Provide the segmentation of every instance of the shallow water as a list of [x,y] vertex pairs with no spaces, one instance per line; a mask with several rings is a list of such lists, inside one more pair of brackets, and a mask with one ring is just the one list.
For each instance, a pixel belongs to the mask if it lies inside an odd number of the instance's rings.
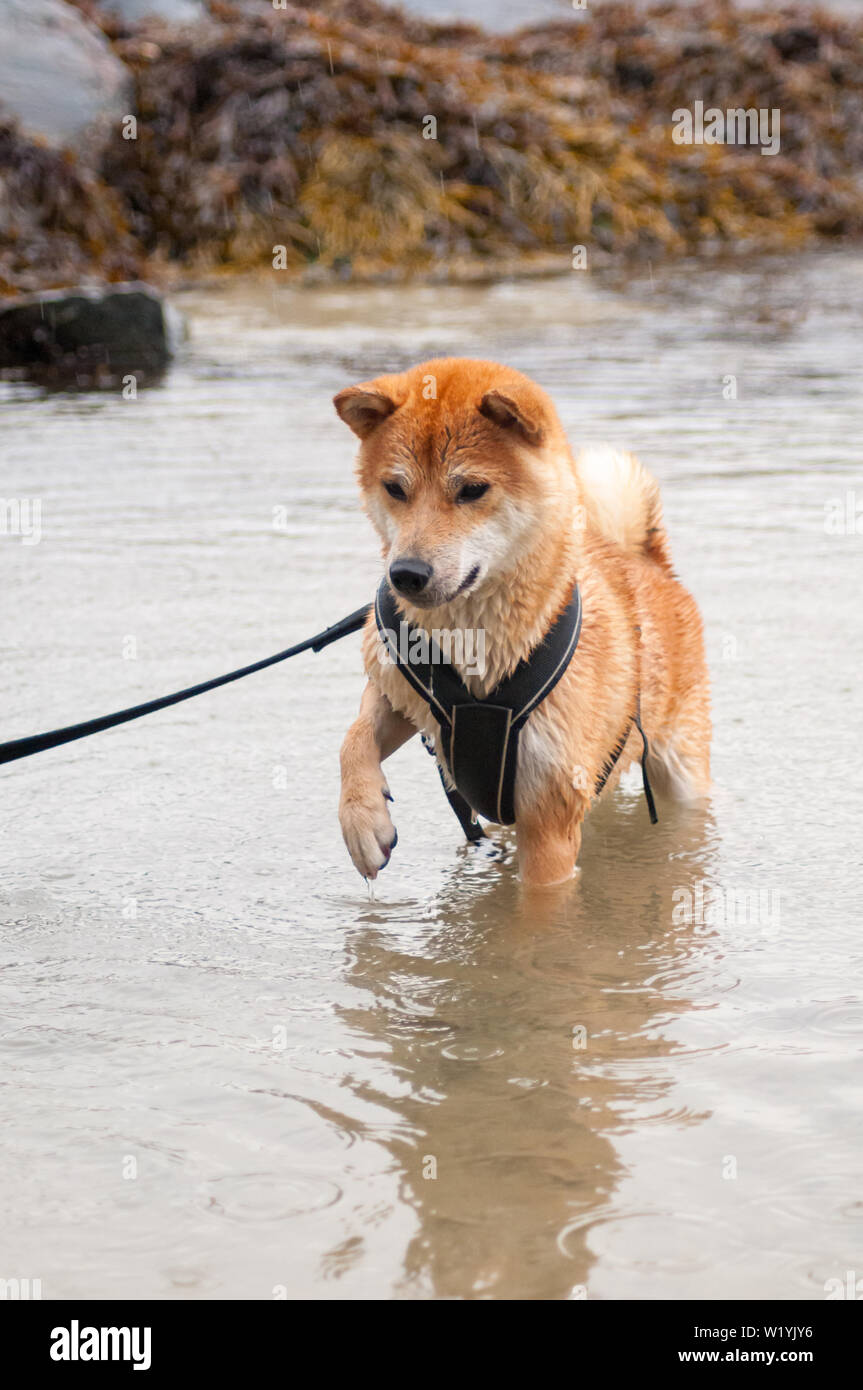
[[[336,817],[338,746],[362,690],[357,638],[76,746],[2,769],[1,1278],[41,1278],[44,1296],[357,1297],[823,1298],[825,1281],[863,1270],[860,769],[854,738],[863,650],[859,614],[862,535],[826,529],[831,502],[861,509],[863,256],[848,254],[722,270],[680,266],[613,287],[582,276],[484,287],[305,290],[238,285],[181,296],[192,338],[166,381],[131,400],[0,386],[4,497],[42,499],[40,544],[2,536],[2,738],[53,727],[162,693],[272,652],[347,613],[372,594],[379,561],[351,479],[352,441],[329,404],[338,387],[440,352],[494,355],[531,373],[552,391],[574,441],[609,439],[638,450],[662,482],[676,563],[704,610],[715,697],[715,797],[704,813],[661,812],[653,830],[636,790],[625,790],[591,817],[570,902],[543,920],[521,907],[510,836],[500,835],[501,859],[463,846],[428,757],[411,743],[388,764],[400,844],[371,901],[342,848]],[[698,890],[760,902],[698,920]]]

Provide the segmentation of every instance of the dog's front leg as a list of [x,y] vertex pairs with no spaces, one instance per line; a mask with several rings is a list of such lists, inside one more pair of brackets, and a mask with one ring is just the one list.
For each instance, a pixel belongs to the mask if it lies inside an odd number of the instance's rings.
[[369,681],[362,697],[359,716],[349,729],[341,749],[341,790],[339,818],[343,836],[355,868],[367,879],[374,879],[388,861],[398,839],[386,804],[392,799],[380,764],[417,732],[415,726],[394,710],[384,695]]
[[553,887],[566,883],[575,876],[576,862],[581,845],[582,823],[588,805],[587,800],[567,798],[549,805],[538,804],[519,814],[516,826],[519,867],[522,883],[529,888]]

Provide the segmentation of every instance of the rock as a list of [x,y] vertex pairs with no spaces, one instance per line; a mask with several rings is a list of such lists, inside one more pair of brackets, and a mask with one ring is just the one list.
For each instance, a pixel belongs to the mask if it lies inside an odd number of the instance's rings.
[[22,133],[13,117],[0,111],[0,298],[76,285],[132,282],[145,278],[143,252],[129,229],[126,209],[119,195],[67,150],[55,149]]
[[112,51],[107,39],[80,11],[60,0],[0,0],[0,99],[4,108],[17,116],[24,132],[57,147],[74,143],[99,121],[118,120],[130,110],[131,82],[127,70]]
[[654,84],[655,75],[652,69],[644,63],[634,60],[618,59],[615,64],[615,76],[622,89],[626,91],[637,89],[647,90]]
[[783,59],[787,61],[812,62],[819,56],[820,36],[816,29],[799,26],[783,30],[772,35],[772,42]]
[[56,377],[83,384],[106,381],[130,374],[143,379],[159,374],[169,362],[177,336],[175,325],[158,292],[142,282],[101,287],[50,291],[10,301],[0,301],[0,370],[23,369],[25,374]]

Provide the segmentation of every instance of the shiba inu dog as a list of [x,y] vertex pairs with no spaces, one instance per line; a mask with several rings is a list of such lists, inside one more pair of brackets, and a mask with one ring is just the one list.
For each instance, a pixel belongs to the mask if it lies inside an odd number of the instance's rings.
[[[699,798],[709,790],[711,724],[708,680],[699,608],[673,572],[657,484],[633,455],[607,446],[573,455],[549,395],[519,371],[490,362],[446,357],[344,389],[334,397],[335,410],[361,440],[357,468],[364,507],[381,539],[390,604],[413,636],[425,636],[433,650],[439,633],[483,633],[483,669],[466,665],[450,654],[451,668],[473,700],[493,699],[513,674],[527,670],[577,604],[577,646],[560,660],[520,732],[512,796],[520,875],[525,885],[561,884],[575,873],[582,823],[591,803],[642,753],[639,719],[650,751],[646,763],[658,792],[683,800]],[[430,675],[425,696],[388,652],[372,617],[362,639],[368,684],[341,751],[340,825],[353,864],[369,880],[386,865],[396,842],[382,762],[418,730],[431,740],[447,780],[452,776]]]

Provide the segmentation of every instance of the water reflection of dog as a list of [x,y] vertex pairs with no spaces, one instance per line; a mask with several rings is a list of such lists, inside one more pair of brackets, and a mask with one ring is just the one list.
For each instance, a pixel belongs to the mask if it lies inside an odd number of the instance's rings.
[[590,1225],[607,1213],[621,1172],[613,1137],[634,1109],[660,1111],[668,1086],[660,1065],[671,1044],[657,1031],[660,1017],[689,1008],[683,970],[699,943],[688,928],[672,926],[673,892],[709,876],[712,835],[710,813],[665,811],[660,827],[637,829],[644,808],[619,803],[598,809],[590,824],[591,844],[576,891],[543,907],[521,896],[512,864],[491,872],[469,848],[424,927],[397,910],[370,909],[362,926],[349,935],[350,983],[364,991],[368,1003],[341,1011],[349,1026],[386,1058],[390,1084],[381,1089],[346,1078],[358,1098],[385,1106],[399,1116],[382,1141],[401,1167],[403,1196],[415,1210],[420,1227],[406,1250],[401,1293],[449,1297],[565,1298],[588,1285],[591,1257],[586,1238]]

